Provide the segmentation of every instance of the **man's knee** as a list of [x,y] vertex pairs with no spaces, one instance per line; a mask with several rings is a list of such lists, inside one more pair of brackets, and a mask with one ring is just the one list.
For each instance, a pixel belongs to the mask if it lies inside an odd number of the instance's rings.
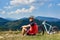
[[26,31],[28,30],[24,27],[21,29]]

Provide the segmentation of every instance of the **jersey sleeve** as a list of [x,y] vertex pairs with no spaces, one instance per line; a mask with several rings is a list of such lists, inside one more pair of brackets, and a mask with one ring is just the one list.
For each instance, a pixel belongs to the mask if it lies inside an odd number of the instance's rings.
[[34,26],[35,23],[33,22],[29,24],[32,26]]

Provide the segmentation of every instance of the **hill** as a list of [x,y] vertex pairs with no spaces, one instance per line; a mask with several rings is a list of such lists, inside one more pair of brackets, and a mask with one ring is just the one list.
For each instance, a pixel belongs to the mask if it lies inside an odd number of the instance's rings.
[[51,22],[55,22],[60,21],[60,19],[56,18],[48,17],[37,16],[36,19],[41,20],[45,21],[44,20]]
[[[18,29],[18,30],[21,30],[21,26],[29,24],[29,19],[28,18],[22,18],[18,20],[11,21],[4,19],[2,20],[2,18],[1,18],[0,30],[6,31],[5,30],[17,30]],[[57,26],[60,29],[60,22],[59,19],[55,19],[55,18],[46,18],[47,21],[47,23],[51,24],[52,26]],[[36,23],[39,25],[41,25],[43,21],[46,19],[44,17],[37,17],[34,19]],[[49,21],[48,19],[50,19]],[[38,19],[38,18],[40,18]],[[43,19],[44,18],[44,20]],[[42,18],[42,19],[41,18]],[[40,19],[40,20],[39,20]],[[54,21],[53,21],[54,20]],[[3,24],[2,24],[3,23]],[[2,25],[1,24],[2,24]]]
[[6,23],[10,21],[6,19],[5,19],[0,17],[0,26],[5,24]]
[[[3,26],[7,27],[12,30],[16,30],[21,28],[21,26],[29,24],[29,19],[28,18],[24,18],[22,19],[17,20],[15,21],[8,22]],[[38,24],[42,23],[38,20],[36,19],[35,19],[35,22]]]

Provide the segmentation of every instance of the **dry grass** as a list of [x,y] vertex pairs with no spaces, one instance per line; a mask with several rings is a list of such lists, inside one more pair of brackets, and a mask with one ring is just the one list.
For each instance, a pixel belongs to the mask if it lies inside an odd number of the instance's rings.
[[38,34],[34,36],[24,36],[23,38],[20,31],[14,31],[8,32],[10,31],[6,31],[4,32],[0,32],[0,40],[60,40],[60,33],[56,34],[53,34],[49,35],[45,33],[45,35]]

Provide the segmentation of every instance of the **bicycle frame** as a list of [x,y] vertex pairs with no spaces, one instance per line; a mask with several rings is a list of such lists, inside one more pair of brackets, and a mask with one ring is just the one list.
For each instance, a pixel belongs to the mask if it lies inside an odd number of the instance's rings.
[[[50,31],[52,27],[50,24],[46,23],[46,21],[45,21],[41,24],[43,24],[45,29],[48,34],[50,34]],[[49,29],[50,30],[48,30],[46,25],[50,26]]]

